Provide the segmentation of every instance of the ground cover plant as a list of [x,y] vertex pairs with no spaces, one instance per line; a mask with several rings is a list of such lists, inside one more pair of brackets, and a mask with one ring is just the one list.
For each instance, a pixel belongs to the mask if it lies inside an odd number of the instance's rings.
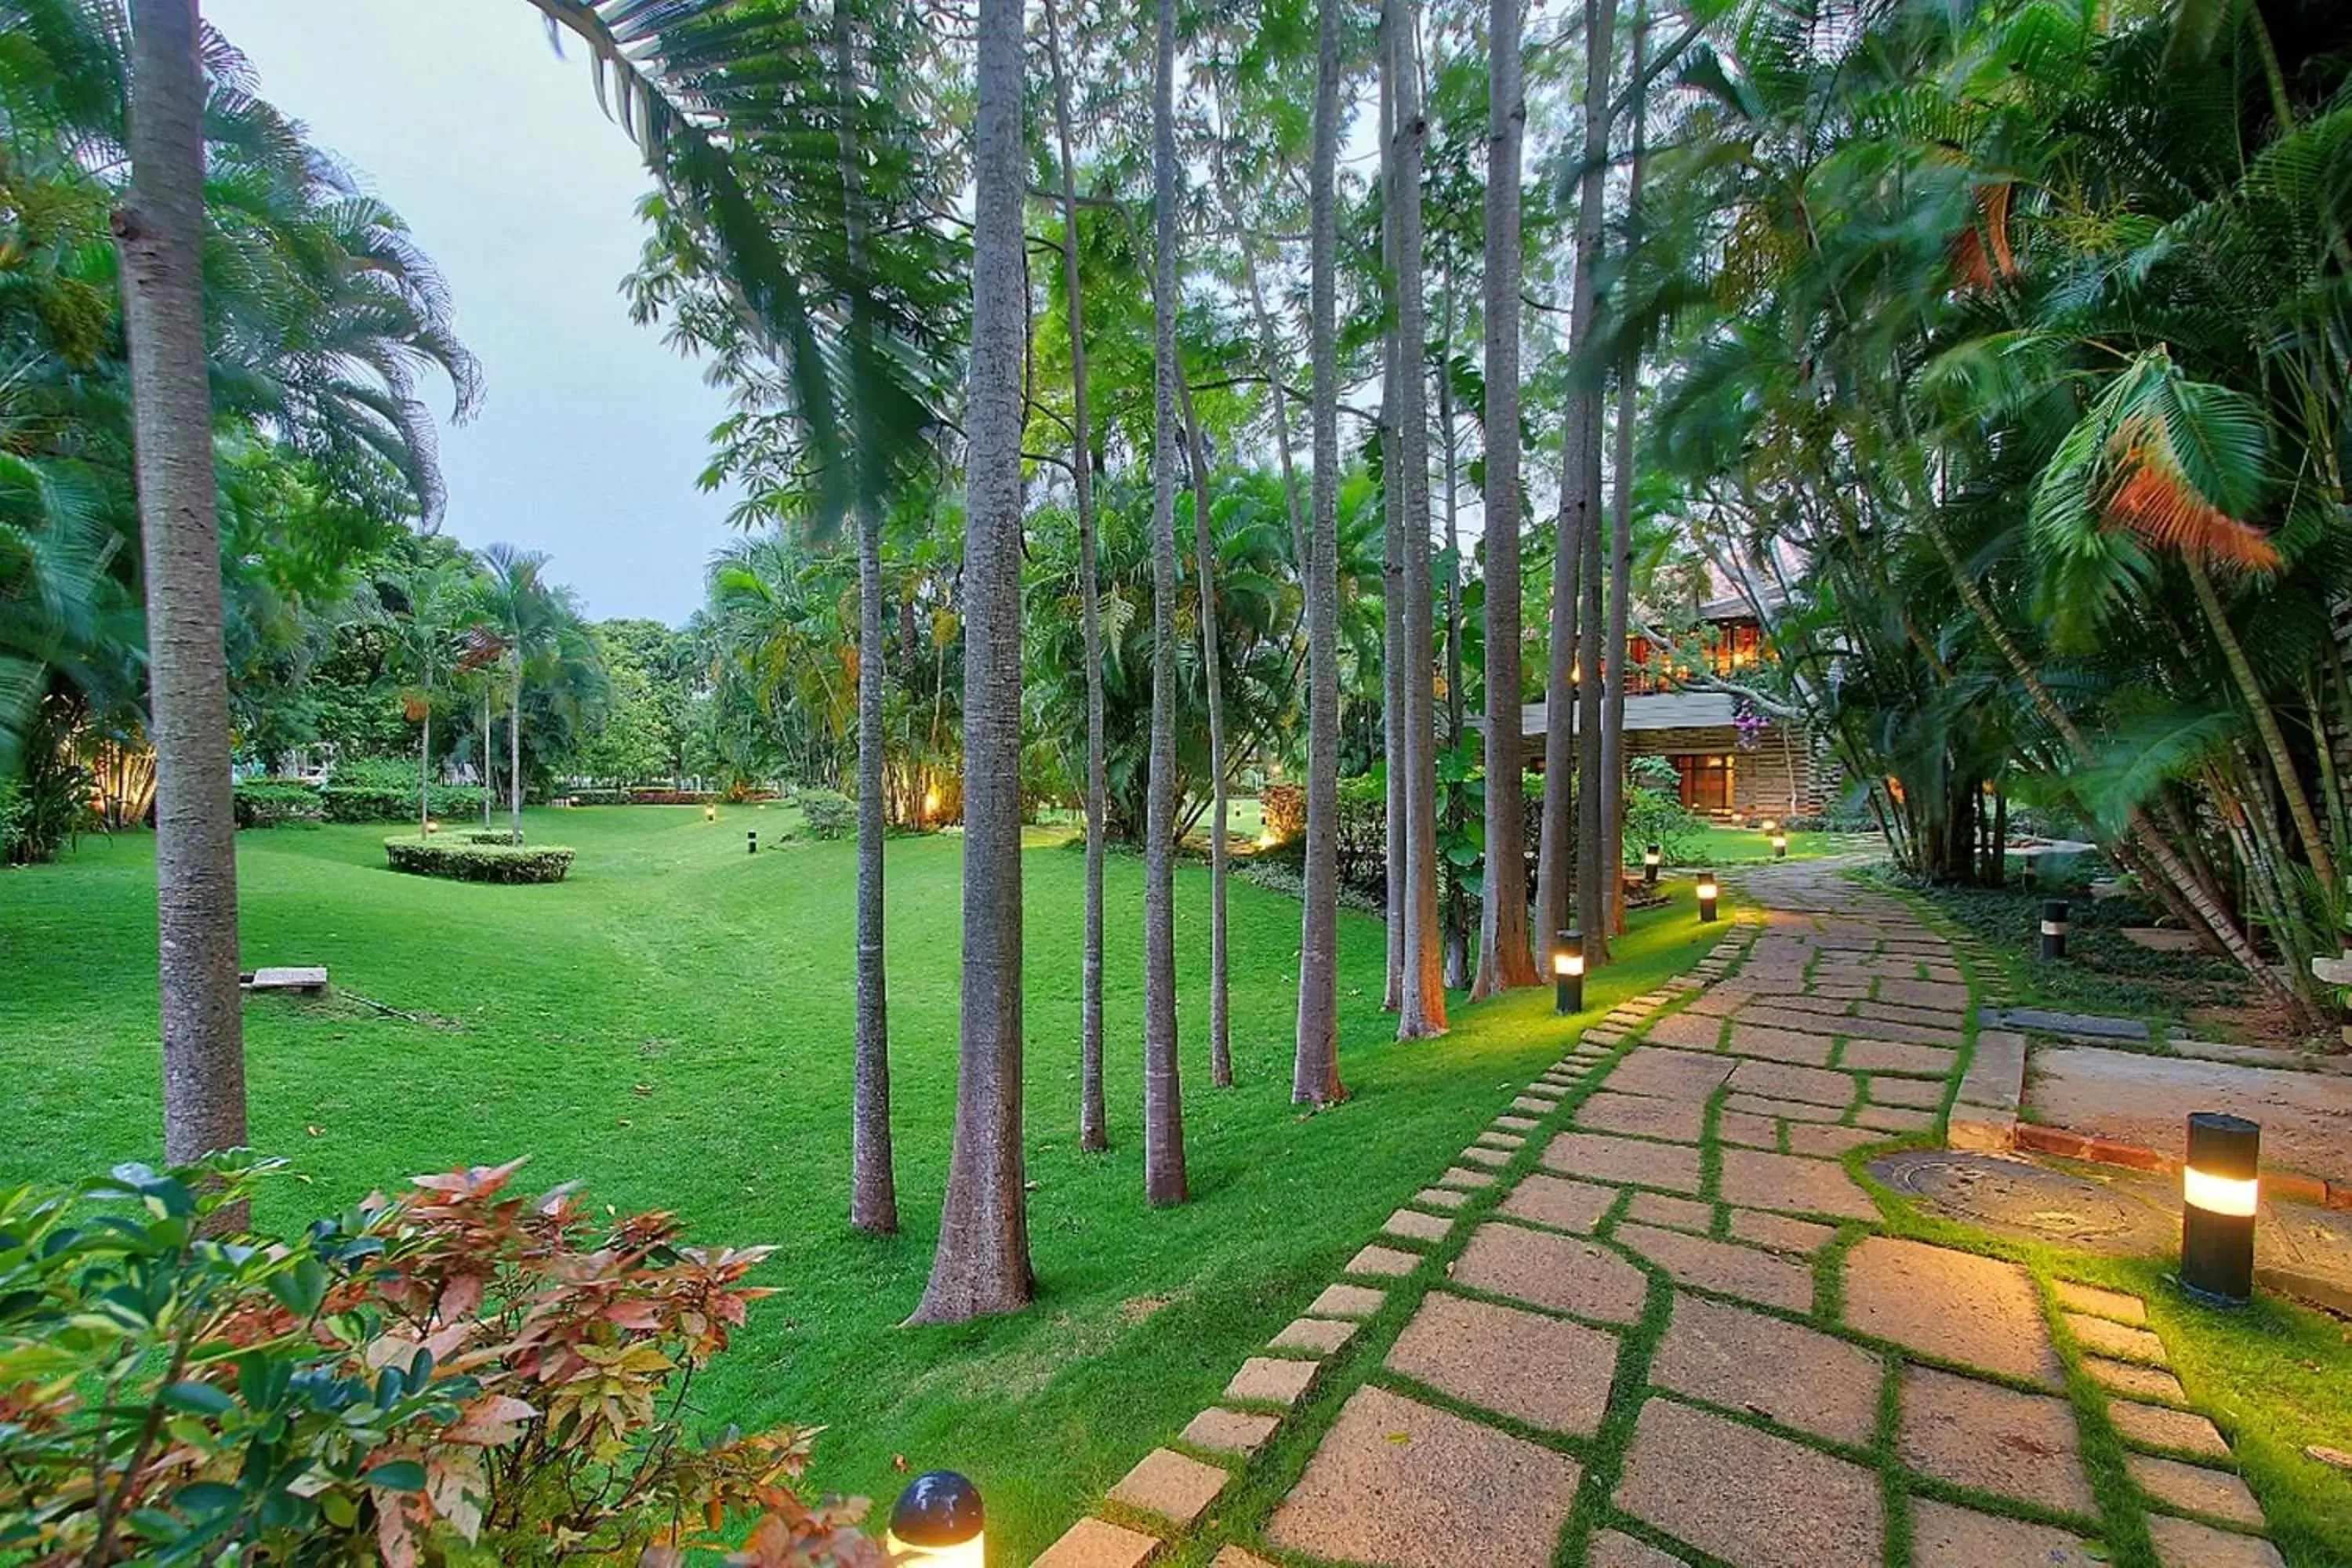
[[[637,807],[527,812],[526,837],[560,837],[582,851],[576,873],[559,887],[520,889],[397,876],[383,866],[380,827],[240,836],[241,942],[249,963],[324,963],[338,988],[388,1004],[408,1018],[272,998],[247,1006],[255,1144],[290,1158],[296,1176],[258,1195],[257,1222],[290,1226],[425,1171],[530,1156],[533,1190],[575,1175],[620,1211],[674,1210],[699,1243],[777,1247],[752,1282],[779,1287],[693,1389],[704,1422],[820,1424],[808,1485],[888,1502],[910,1470],[950,1465],[980,1480],[1007,1561],[1027,1561],[1133,1463],[1135,1431],[1172,1429],[1213,1397],[1250,1347],[1262,1342],[1566,1040],[1546,989],[1459,1011],[1447,1038],[1401,1046],[1378,1006],[1383,942],[1377,921],[1341,919],[1342,1073],[1355,1098],[1331,1112],[1303,1117],[1288,1099],[1299,907],[1294,898],[1240,885],[1233,889],[1234,1090],[1208,1089],[1202,943],[1180,949],[1192,1205],[1152,1213],[1140,1204],[1139,862],[1109,863],[1108,1154],[1078,1152],[1076,1024],[1083,857],[1062,849],[1062,830],[1034,832],[1023,865],[1028,951],[1026,1150],[1040,1301],[1026,1314],[950,1328],[903,1331],[934,1247],[952,1116],[960,838],[949,835],[892,841],[891,1012],[902,1235],[862,1238],[847,1226],[854,858],[849,842],[777,842],[791,809]],[[0,1069],[49,1087],[0,1105],[0,1185],[155,1154],[158,1121],[152,869],[145,837],[90,837],[58,865],[0,873],[0,951],[76,957],[12,969],[0,993]],[[1719,927],[1698,927],[1685,900],[1644,915],[1590,992],[1596,1011],[1688,964]],[[1179,870],[1179,930],[1205,929],[1206,869]]]

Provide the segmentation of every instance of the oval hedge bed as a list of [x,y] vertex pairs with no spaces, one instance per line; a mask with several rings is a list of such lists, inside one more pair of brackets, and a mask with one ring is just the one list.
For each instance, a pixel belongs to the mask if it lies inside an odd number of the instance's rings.
[[448,833],[426,837],[410,835],[387,838],[383,843],[393,869],[456,879],[504,883],[551,883],[563,880],[575,853],[572,847],[555,845],[520,845],[507,841],[508,835]]

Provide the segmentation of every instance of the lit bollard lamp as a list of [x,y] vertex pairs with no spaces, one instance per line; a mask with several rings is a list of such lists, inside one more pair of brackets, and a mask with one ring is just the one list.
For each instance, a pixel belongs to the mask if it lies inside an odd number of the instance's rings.
[[2066,957],[2069,904],[2066,900],[2047,900],[2042,902],[2040,924],[2040,958],[2050,962],[2062,961]]
[[985,1568],[984,1512],[981,1494],[970,1479],[954,1471],[940,1470],[919,1475],[900,1495],[893,1509],[885,1543],[894,1563],[926,1568]]
[[1705,924],[1714,922],[1717,917],[1719,888],[1714,872],[1711,868],[1700,871],[1696,889],[1700,921]]
[[718,809],[715,803],[706,803],[703,815],[705,822],[715,822],[718,817]]
[[2038,856],[2030,850],[2021,855],[2021,879],[2022,890],[2030,896],[2038,890],[2039,882]]
[[758,851],[758,835],[756,829],[747,830],[747,853],[755,855]]
[[2187,1291],[2200,1299],[2226,1305],[2242,1305],[2251,1296],[2258,1193],[2259,1124],[2223,1113],[2203,1112],[2189,1115],[2184,1176],[2180,1279]]
[[1774,831],[1771,837],[1772,858],[1776,860],[1783,860],[1787,858],[1789,845],[1789,836],[1785,830]]
[[1556,982],[1556,1014],[1564,1016],[1582,1011],[1586,962],[1583,935],[1580,931],[1570,930],[1559,933],[1554,951],[1553,962]]
[[1657,883],[1663,858],[1662,846],[1656,843],[1646,845],[1643,858],[1644,887],[1654,887]]

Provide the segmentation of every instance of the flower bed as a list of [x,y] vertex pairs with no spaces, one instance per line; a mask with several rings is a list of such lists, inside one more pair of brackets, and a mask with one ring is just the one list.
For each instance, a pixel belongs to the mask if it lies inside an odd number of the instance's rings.
[[552,883],[564,879],[575,852],[571,847],[473,841],[478,837],[498,838],[499,835],[436,836],[426,839],[411,834],[383,840],[390,865],[396,870],[455,879],[500,883]]

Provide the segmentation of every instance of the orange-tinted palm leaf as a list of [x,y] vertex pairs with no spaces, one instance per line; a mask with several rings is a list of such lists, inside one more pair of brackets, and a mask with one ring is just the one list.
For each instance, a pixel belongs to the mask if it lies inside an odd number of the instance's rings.
[[2250,570],[2271,570],[2280,563],[2278,552],[2263,531],[2221,511],[2195,491],[2160,437],[2143,428],[2133,433],[2141,437],[2122,447],[2115,465],[2115,481],[2103,511],[2106,524],[2130,531],[2149,544],[2203,564],[2228,564]]

